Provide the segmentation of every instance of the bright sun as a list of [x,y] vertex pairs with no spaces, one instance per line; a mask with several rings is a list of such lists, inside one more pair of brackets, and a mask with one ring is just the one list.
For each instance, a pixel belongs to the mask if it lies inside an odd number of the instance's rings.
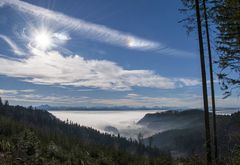
[[45,50],[51,47],[53,43],[52,38],[52,37],[51,33],[45,30],[41,30],[43,31],[38,31],[38,32],[34,34],[34,44],[36,47],[37,48],[44,50]]

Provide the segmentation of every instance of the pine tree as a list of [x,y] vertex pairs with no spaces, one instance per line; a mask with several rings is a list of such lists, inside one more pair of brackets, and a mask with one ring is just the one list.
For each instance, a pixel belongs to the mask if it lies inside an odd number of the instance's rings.
[[3,104],[1,97],[0,98],[0,107],[4,105]]
[[233,89],[240,89],[240,0],[219,0],[215,2],[215,6],[214,10],[216,14],[215,15],[216,26],[218,30],[217,39],[217,49],[219,53],[219,59],[217,62],[221,70],[218,76],[221,81],[222,88],[225,92],[225,97],[231,95]]
[[205,129],[206,141],[207,159],[207,163],[210,164],[212,163],[211,152],[211,138],[210,133],[209,116],[208,99],[207,91],[206,74],[205,67],[204,50],[203,44],[202,29],[201,17],[200,13],[200,9],[199,0],[195,0],[196,14],[197,21],[198,37],[200,53],[201,70],[202,76],[202,84],[203,98],[204,108],[204,112],[205,118],[204,116],[205,122]]
[[[240,0],[205,0],[206,5],[208,9],[208,16],[210,21],[211,27],[212,25],[215,33],[211,36],[217,36],[211,41],[214,42],[216,52],[218,52],[218,57],[215,61],[218,65],[220,71],[218,71],[218,77],[220,81],[221,88],[224,92],[224,96],[225,98],[231,95],[233,90],[240,94],[240,20]],[[194,8],[195,7],[194,0],[181,0],[184,7],[183,9],[179,9],[181,13],[187,16],[179,22],[184,22],[184,27],[186,28],[188,33],[192,32],[197,26],[195,22],[195,18],[193,14]],[[200,4],[200,8],[201,12],[200,13],[201,17],[203,17],[203,8],[204,8],[202,4],[203,0],[199,0]],[[207,33],[206,31],[203,33]]]
[[4,104],[4,106],[8,107],[9,105],[9,103],[7,99]]
[[218,158],[217,135],[216,120],[216,115],[215,98],[214,84],[213,71],[212,55],[210,39],[208,17],[206,4],[206,0],[203,0],[203,7],[204,13],[205,27],[206,35],[207,45],[208,53],[209,65],[210,77],[211,95],[212,106],[213,122],[213,131],[214,149],[214,156],[216,162]]

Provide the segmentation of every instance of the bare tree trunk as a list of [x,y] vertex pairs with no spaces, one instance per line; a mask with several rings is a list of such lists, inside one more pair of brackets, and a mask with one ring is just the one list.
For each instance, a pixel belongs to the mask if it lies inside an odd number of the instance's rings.
[[206,4],[206,0],[203,0],[204,15],[205,21],[206,35],[207,39],[207,43],[209,59],[210,78],[211,90],[212,109],[213,119],[213,129],[214,147],[214,157],[216,162],[217,162],[218,156],[217,136],[216,119],[216,115],[215,98],[214,86],[213,71],[212,57],[211,48],[209,32],[208,18],[207,13]]
[[201,69],[202,79],[202,89],[203,95],[204,111],[205,127],[206,145],[207,159],[207,163],[208,165],[212,164],[211,147],[211,139],[210,132],[209,117],[208,100],[207,88],[206,75],[205,65],[204,52],[203,42],[202,31],[201,19],[199,5],[199,0],[195,0],[196,11],[197,23],[198,31],[198,35],[200,54]]

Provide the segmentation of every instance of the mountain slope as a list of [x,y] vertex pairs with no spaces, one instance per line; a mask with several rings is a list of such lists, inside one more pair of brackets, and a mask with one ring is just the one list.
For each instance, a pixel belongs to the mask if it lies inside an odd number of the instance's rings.
[[190,109],[192,110],[180,111],[168,111],[159,113],[147,114],[140,120],[139,119],[138,124],[143,125],[150,129],[156,130],[159,132],[161,132],[172,129],[180,129],[198,127],[203,125],[203,112],[202,110],[194,109]]
[[31,108],[26,109],[26,108],[19,106],[9,106],[8,104],[2,105],[0,102],[0,164],[85,164],[83,165],[107,164],[111,165],[118,164],[165,164],[170,164],[171,160],[170,155],[162,153],[156,149],[152,149],[136,142],[137,141],[129,141],[124,138],[118,137],[114,137],[110,135],[104,134],[90,128],[80,126],[71,122],[63,122],[58,119],[46,111],[34,110]]
[[[155,124],[154,128],[167,128],[167,129],[156,134],[143,140],[146,145],[154,146],[162,150],[169,151],[171,152],[173,156],[190,156],[195,154],[200,155],[204,155],[205,149],[204,147],[205,143],[205,134],[203,115],[204,117],[203,111],[197,110],[186,110],[188,111],[177,112],[169,111],[162,113],[146,114],[144,118],[138,122],[151,128]],[[232,156],[232,152],[234,148],[240,145],[240,112],[236,112],[231,115],[217,115],[217,133],[219,153],[221,158],[224,159],[228,158]],[[212,116],[210,113],[210,122],[212,125]]]

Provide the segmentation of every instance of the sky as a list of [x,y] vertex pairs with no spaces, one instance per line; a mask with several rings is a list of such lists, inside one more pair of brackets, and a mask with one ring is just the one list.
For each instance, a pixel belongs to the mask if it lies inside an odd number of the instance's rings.
[[[67,1],[61,0],[29,0],[25,1],[13,0],[0,0],[0,96],[11,103],[25,106],[47,104],[51,105],[70,106],[143,106],[196,107],[201,108],[202,104],[200,68],[197,40],[195,33],[188,35],[182,24],[178,23],[184,16],[177,10],[182,7],[180,0],[137,0],[133,1],[123,0],[107,0],[103,1],[93,0],[71,0]],[[215,75],[216,101],[218,107],[240,107],[240,101],[238,96],[234,95],[226,99],[222,99],[223,93],[219,87],[217,78]],[[215,74],[218,68],[215,66]]]

